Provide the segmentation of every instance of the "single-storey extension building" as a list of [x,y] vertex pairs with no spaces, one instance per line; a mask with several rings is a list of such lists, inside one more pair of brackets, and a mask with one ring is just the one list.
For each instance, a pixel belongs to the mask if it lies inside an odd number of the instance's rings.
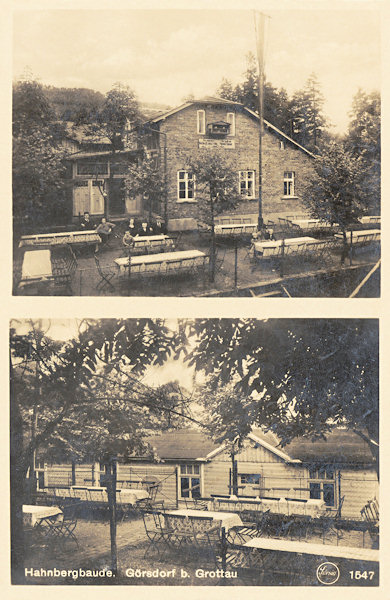
[[[361,519],[360,511],[367,502],[378,496],[378,480],[374,460],[366,442],[353,432],[345,429],[336,429],[324,440],[312,441],[306,438],[297,438],[282,449],[274,434],[256,429],[246,439],[241,450],[234,456],[238,482],[238,496],[255,497],[274,497],[304,499],[323,499],[330,512],[340,513],[343,518]],[[217,445],[201,431],[194,429],[183,429],[151,437],[147,439],[160,459],[158,463],[146,458],[138,457],[118,466],[118,485],[125,485],[125,481],[144,480],[160,482],[159,499],[172,503],[190,503],[198,498],[232,494],[232,457],[226,444]],[[42,464],[41,483],[48,486],[100,484],[103,474],[98,463],[94,465],[77,465],[72,468],[70,464],[54,465]]]

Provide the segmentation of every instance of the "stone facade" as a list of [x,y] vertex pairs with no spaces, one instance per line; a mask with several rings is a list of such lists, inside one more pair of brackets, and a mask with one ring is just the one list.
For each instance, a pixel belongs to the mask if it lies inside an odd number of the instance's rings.
[[[169,230],[194,229],[200,217],[198,213],[196,194],[194,199],[178,200],[178,171],[185,169],[187,156],[193,156],[199,152],[200,144],[214,144],[218,147],[223,147],[228,157],[233,158],[237,171],[237,187],[239,183],[239,171],[255,171],[255,196],[252,200],[244,197],[234,214],[250,216],[256,221],[258,213],[259,181],[259,134],[257,117],[238,103],[216,102],[195,102],[180,109],[154,120],[153,127],[160,130],[160,157],[164,156],[164,146],[166,146],[167,192],[167,210]],[[266,124],[263,139],[262,161],[263,167],[263,217],[266,221],[275,219],[279,216],[305,213],[301,200],[308,176],[312,169],[313,156]],[[228,135],[219,141],[213,142],[207,133],[201,134],[197,132],[197,110],[204,110],[206,129],[208,124],[215,122],[228,121],[227,113],[235,113],[235,128],[234,135]],[[294,173],[294,193],[290,197],[284,196],[284,178],[286,172]]]

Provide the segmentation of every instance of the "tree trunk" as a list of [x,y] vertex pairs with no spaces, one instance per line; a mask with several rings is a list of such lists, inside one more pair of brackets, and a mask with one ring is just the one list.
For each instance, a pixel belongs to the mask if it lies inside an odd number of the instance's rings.
[[348,245],[346,232],[343,228],[342,232],[343,238],[343,245],[341,257],[341,263],[343,266],[348,255]]
[[19,584],[24,583],[24,557],[25,553],[23,523],[23,512],[22,508],[23,504],[25,479],[27,468],[24,461],[23,450],[23,423],[18,402],[14,393],[13,380],[13,369],[11,362],[10,393],[10,493],[11,523],[11,580],[12,584]]
[[117,530],[116,496],[117,474],[117,464],[116,459],[111,459],[109,463],[105,466],[108,473],[107,484],[107,490],[109,510],[110,520],[110,532],[111,554],[111,569],[113,573],[117,574],[117,547],[116,538]]
[[232,493],[233,495],[238,496],[238,479],[237,460],[235,459],[235,455],[233,452],[231,457],[232,459]]
[[216,244],[215,233],[214,210],[214,202],[213,197],[211,192],[210,197],[210,210],[211,230],[211,234],[210,269],[210,281],[213,283],[215,279],[215,266]]

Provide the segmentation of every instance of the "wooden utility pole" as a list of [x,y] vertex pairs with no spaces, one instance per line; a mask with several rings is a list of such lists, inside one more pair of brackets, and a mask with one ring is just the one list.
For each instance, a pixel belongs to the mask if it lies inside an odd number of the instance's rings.
[[259,110],[259,184],[258,221],[258,229],[262,230],[264,226],[262,202],[262,141],[264,130],[263,113],[264,97],[264,24],[266,15],[260,12],[254,11],[254,18],[257,50],[258,70],[258,88]]

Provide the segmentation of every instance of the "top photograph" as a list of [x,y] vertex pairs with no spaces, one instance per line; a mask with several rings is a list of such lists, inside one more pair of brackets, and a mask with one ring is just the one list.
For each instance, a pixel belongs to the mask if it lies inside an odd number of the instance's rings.
[[380,174],[381,80],[380,12],[374,5],[363,8],[352,2],[347,9],[239,10],[15,10],[13,28],[12,178],[13,192],[13,294],[17,296],[144,296],[283,298],[295,297],[375,298],[380,296],[381,188]]

